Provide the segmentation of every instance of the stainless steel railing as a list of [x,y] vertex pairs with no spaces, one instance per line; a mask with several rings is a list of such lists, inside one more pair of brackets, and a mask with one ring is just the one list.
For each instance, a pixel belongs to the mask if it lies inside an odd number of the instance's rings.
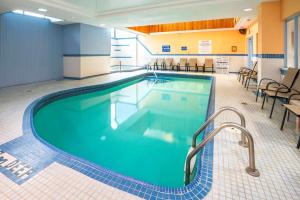
[[246,169],[246,171],[249,175],[257,177],[260,175],[259,171],[256,169],[255,164],[254,145],[253,139],[249,131],[240,125],[235,123],[230,123],[226,122],[228,123],[224,123],[215,129],[195,148],[191,151],[187,157],[185,165],[186,166],[185,171],[185,183],[186,185],[190,183],[190,175],[191,173],[190,168],[190,164],[191,160],[201,149],[203,147],[218,133],[225,128],[232,127],[240,130],[242,134],[244,134],[247,139],[249,147],[248,149],[249,159],[249,165]]
[[[257,177],[261,174],[259,172],[256,168],[255,165],[254,144],[252,136],[248,130],[246,129],[246,125],[245,118],[242,113],[237,110],[236,108],[230,107],[223,107],[216,113],[209,118],[195,133],[193,137],[192,146],[193,149],[189,153],[186,159],[185,164],[185,183],[186,185],[190,183],[191,169],[191,161],[194,156],[218,133],[225,128],[231,127],[237,129],[241,131],[241,140],[239,143],[240,145],[248,147],[249,161],[249,165],[246,169],[247,173],[252,176]],[[222,124],[213,130],[201,143],[196,146],[196,141],[197,137],[210,123],[213,120],[219,115],[226,110],[228,110],[232,111],[237,114],[240,118],[241,120],[241,124],[239,124],[231,122],[226,122]]]
[[[232,107],[222,107],[219,111],[212,115],[199,129],[194,133],[192,141],[192,147],[195,148],[196,146],[196,142],[197,138],[200,134],[203,130],[204,131],[207,126],[218,116],[225,111],[231,111],[235,113],[239,116],[241,122],[241,126],[245,128],[246,128],[246,123],[244,115],[238,110],[236,108]],[[245,137],[243,133],[241,136],[241,141],[238,143],[242,146],[247,147],[247,142]]]

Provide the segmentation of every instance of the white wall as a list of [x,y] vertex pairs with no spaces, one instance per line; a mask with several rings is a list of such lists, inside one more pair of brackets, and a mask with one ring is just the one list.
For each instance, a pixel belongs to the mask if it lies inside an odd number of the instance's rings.
[[262,78],[266,77],[269,78],[279,81],[281,80],[280,68],[283,67],[284,63],[284,59],[276,58],[258,58],[258,81]]
[[76,57],[64,57],[64,77],[81,78],[83,78],[91,76],[105,74],[110,72],[110,56],[78,56]]

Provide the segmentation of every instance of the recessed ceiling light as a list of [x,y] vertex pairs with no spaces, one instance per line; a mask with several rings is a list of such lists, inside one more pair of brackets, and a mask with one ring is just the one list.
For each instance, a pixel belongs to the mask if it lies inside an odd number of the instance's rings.
[[63,20],[58,18],[47,16],[45,16],[45,19],[47,19],[51,21],[52,22],[61,22],[65,20]]
[[42,18],[46,17],[45,16],[41,14],[27,11],[24,11],[24,15],[35,17]]
[[23,14],[25,12],[23,10],[17,9],[18,10],[14,10],[11,12],[19,14]]
[[101,24],[98,26],[103,27],[105,26],[105,24]]
[[43,8],[38,8],[38,11],[43,12],[47,12],[47,9]]
[[243,11],[248,12],[254,10],[251,8],[247,8],[243,9]]

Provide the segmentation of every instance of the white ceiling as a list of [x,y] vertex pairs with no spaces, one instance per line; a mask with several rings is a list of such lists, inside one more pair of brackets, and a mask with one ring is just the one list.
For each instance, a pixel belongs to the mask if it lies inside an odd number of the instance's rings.
[[[38,8],[45,8],[48,10],[47,15],[53,17],[64,19],[66,23],[70,23],[79,22],[94,25],[106,24],[111,27],[122,27],[142,25],[169,23],[198,20],[215,19],[237,17],[247,17],[252,18],[256,16],[258,4],[263,0],[0,0],[0,13],[2,13],[16,9],[20,9],[39,13]],[[246,12],[242,11],[245,8],[252,8],[254,11]]]

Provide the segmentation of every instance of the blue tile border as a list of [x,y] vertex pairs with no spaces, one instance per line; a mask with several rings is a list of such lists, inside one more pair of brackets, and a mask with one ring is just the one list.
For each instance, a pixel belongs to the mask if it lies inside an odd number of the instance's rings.
[[261,58],[276,59],[284,59],[284,54],[254,54],[254,57]]
[[134,58],[130,56],[112,56],[114,57],[109,57],[112,58]]
[[65,54],[62,56],[67,57],[87,57],[102,56],[110,56],[110,54]]
[[124,46],[129,46],[129,44],[112,44],[111,46],[121,47]]
[[[23,120],[23,135],[20,137],[1,145],[0,149],[29,164],[33,167],[33,172],[28,178],[21,180],[14,178],[13,175],[9,174],[9,170],[5,170],[4,168],[0,168],[1,172],[18,184],[21,184],[54,162],[57,162],[71,168],[92,178],[111,186],[146,199],[202,199],[210,191],[212,183],[213,148],[214,144],[213,140],[208,143],[197,155],[197,168],[195,177],[189,185],[175,188],[171,187],[163,187],[143,182],[114,172],[80,158],[67,153],[46,142],[38,136],[33,125],[33,116],[42,107],[58,99],[64,98],[68,96],[78,95],[108,88],[130,81],[144,78],[154,75],[151,73],[147,73],[138,75],[109,83],[70,89],[49,94],[34,101],[25,109]],[[195,78],[208,79],[212,80],[211,85],[208,109],[207,110],[206,119],[214,113],[215,105],[215,78],[210,76],[179,74],[156,73],[160,77],[176,77]],[[204,138],[214,127],[213,123],[208,126],[203,136]]]
[[136,37],[129,37],[119,38],[113,37],[110,39],[117,40],[125,40],[132,39],[136,39]]

